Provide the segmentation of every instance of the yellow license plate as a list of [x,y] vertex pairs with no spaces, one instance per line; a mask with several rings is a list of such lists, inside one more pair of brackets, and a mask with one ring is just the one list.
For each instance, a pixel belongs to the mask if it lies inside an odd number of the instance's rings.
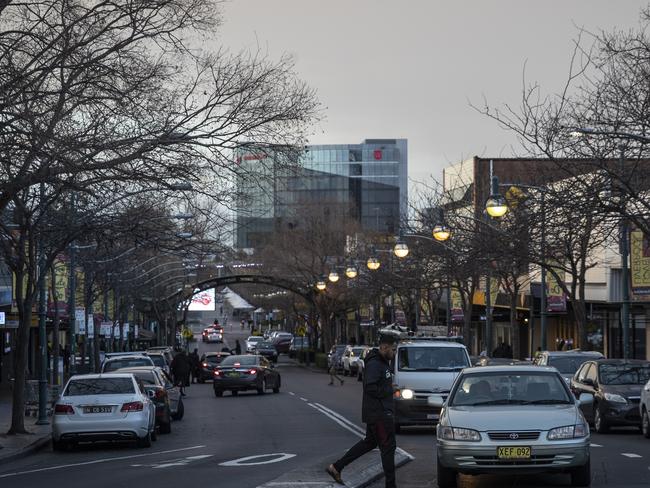
[[529,459],[531,456],[531,448],[522,446],[510,446],[506,447],[497,447],[497,454],[498,458],[503,459]]

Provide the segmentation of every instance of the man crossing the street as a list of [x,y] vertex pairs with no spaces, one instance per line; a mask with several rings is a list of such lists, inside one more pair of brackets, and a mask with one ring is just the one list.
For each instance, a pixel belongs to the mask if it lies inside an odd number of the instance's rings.
[[365,437],[349,449],[344,456],[326,468],[327,473],[339,484],[343,484],[341,473],[344,467],[363,455],[377,447],[380,449],[382,465],[384,471],[386,488],[396,488],[394,456],[396,447],[394,420],[395,414],[393,376],[390,363],[394,356],[395,337],[383,334],[380,339],[379,348],[371,351],[366,355],[363,379],[362,420],[366,425],[366,433]]

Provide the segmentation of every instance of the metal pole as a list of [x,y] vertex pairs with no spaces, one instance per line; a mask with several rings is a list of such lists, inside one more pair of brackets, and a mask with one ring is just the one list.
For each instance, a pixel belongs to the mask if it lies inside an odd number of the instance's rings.
[[486,316],[486,332],[485,341],[486,345],[485,349],[488,356],[491,355],[492,347],[492,317],[491,294],[491,274],[488,268],[486,276],[486,289],[485,294]]
[[[629,326],[630,311],[629,280],[628,260],[629,250],[629,244],[628,240],[629,228],[627,220],[624,217],[621,222],[620,250],[621,252],[621,271],[622,289],[621,320],[623,331],[623,359],[630,359]],[[625,153],[625,147],[622,143],[619,148],[620,150],[620,161],[621,173],[624,169]]]
[[546,215],[545,200],[545,193],[543,190],[541,193],[541,258],[542,262],[541,271],[541,289],[540,312],[540,335],[541,333],[540,345],[543,351],[547,351],[547,296],[546,273],[546,268],[544,264],[545,252]]
[[[48,364],[47,349],[46,318],[46,285],[45,254],[43,234],[43,215],[41,215],[39,238],[39,260],[38,269],[39,289],[39,338],[40,366],[39,389],[39,400],[37,425],[45,425],[49,424],[47,417],[47,368]],[[44,205],[45,195],[45,188],[44,183],[40,183],[40,199],[41,205]]]
[[[69,247],[69,288],[68,305],[69,329],[68,333],[69,341],[69,376],[73,375],[75,371],[76,327],[76,314],[75,316],[76,306],[75,301],[76,295],[75,250],[74,240]],[[74,220],[75,212],[75,196],[73,192],[71,199],[71,207],[72,217]]]

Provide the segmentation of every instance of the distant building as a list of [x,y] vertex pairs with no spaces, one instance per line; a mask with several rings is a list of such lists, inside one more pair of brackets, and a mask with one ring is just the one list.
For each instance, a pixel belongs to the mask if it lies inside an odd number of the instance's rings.
[[295,214],[308,206],[318,206],[322,211],[340,213],[358,223],[362,230],[393,234],[399,231],[400,220],[406,218],[408,205],[407,186],[408,157],[406,139],[367,139],[360,144],[322,145],[306,146],[304,151],[249,148],[239,154],[238,161],[243,171],[237,182],[238,192],[235,244],[237,248],[254,248],[265,244],[273,232],[285,226],[292,226]]

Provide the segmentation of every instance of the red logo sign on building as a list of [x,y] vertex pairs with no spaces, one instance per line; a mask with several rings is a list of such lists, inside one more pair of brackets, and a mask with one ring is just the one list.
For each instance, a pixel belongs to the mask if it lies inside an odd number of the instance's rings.
[[380,150],[374,150],[374,159],[377,160],[381,160],[382,158],[382,151]]

